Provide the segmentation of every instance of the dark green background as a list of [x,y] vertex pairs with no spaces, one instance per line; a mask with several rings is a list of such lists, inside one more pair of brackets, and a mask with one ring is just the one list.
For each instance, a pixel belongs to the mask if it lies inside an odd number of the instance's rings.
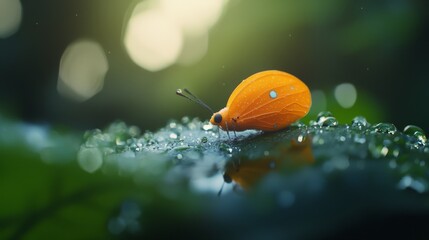
[[[185,101],[177,99],[173,91],[180,87],[188,87],[215,109],[223,108],[230,93],[241,80],[255,72],[267,69],[280,69],[297,75],[309,85],[310,89],[321,89],[331,97],[335,85],[344,82],[352,82],[358,90],[358,101],[353,109],[343,109],[334,101],[328,101],[327,109],[333,112],[340,121],[349,121],[357,114],[366,115],[370,121],[385,121],[395,123],[400,130],[407,124],[420,125],[425,131],[429,129],[428,117],[429,109],[423,106],[427,100],[429,51],[429,15],[426,1],[387,0],[381,1],[358,0],[354,1],[330,0],[326,1],[308,0],[302,1],[280,0],[260,1],[256,0],[230,1],[219,21],[210,32],[208,52],[200,62],[190,66],[173,66],[158,72],[149,72],[135,65],[128,56],[123,46],[122,37],[123,25],[128,11],[135,2],[131,1],[98,0],[86,1],[22,0],[23,18],[19,31],[9,38],[0,40],[0,105],[3,110],[25,121],[63,125],[74,128],[84,129],[103,126],[117,118],[152,130],[164,125],[167,119],[180,117],[184,115],[198,116],[204,119],[209,117],[205,111]],[[108,54],[109,68],[104,88],[98,95],[83,103],[76,103],[65,99],[57,93],[56,86],[60,58],[65,48],[73,41],[82,38],[88,38],[99,42]]]

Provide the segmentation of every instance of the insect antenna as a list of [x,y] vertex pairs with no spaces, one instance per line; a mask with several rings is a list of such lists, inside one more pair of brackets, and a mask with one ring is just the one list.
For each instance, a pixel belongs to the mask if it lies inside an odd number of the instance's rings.
[[184,89],[178,89],[176,90],[176,94],[189,100],[196,103],[201,106],[207,110],[212,114],[215,112],[205,103],[199,98],[197,97],[193,94],[187,89],[186,88]]

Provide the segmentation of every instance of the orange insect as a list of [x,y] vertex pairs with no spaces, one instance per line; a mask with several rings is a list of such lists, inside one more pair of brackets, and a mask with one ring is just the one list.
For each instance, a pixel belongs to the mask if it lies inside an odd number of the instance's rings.
[[228,132],[229,130],[238,131],[253,129],[267,131],[274,131],[282,129],[308,114],[311,104],[311,95],[307,86],[300,80],[296,77],[285,72],[274,70],[267,70],[252,75],[240,83],[231,94],[226,107],[215,113],[203,102],[186,89],[182,90],[177,90],[177,94],[195,102],[201,105],[213,113],[210,122]]

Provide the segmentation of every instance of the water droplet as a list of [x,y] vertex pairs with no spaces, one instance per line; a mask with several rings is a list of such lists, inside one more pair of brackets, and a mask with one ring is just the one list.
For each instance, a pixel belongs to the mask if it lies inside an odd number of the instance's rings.
[[169,125],[169,127],[172,129],[176,128],[177,124],[177,123],[173,121],[174,122],[170,122]]
[[327,111],[321,111],[317,116],[317,117],[316,121],[318,125],[328,127],[333,127],[338,125],[338,121],[333,117],[331,112]]
[[177,151],[183,151],[189,149],[190,147],[186,145],[182,145],[184,146],[177,146],[172,149],[172,150]]
[[124,137],[122,136],[118,136],[115,138],[115,142],[117,146],[122,146],[126,145],[126,142]]
[[202,137],[201,139],[201,143],[207,143],[208,140],[207,137]]
[[319,126],[317,122],[313,120],[310,120],[309,123],[310,126],[314,127],[315,126]]
[[368,148],[373,157],[376,158],[385,157],[389,151],[389,149],[385,146],[381,144],[374,142],[370,142],[370,145],[369,143]]
[[305,140],[306,136],[302,134],[300,134],[299,136],[298,134],[297,141],[299,143],[301,143]]
[[183,155],[181,154],[177,154],[176,158],[177,156],[177,159],[181,160],[183,157]]
[[186,124],[190,122],[190,118],[186,116],[184,116],[184,118],[183,116],[181,120],[183,124]]
[[290,129],[300,129],[305,127],[306,125],[300,121],[297,121],[295,122],[290,125]]
[[272,91],[271,90],[269,94],[272,99],[275,99],[277,96],[277,92],[273,90]]
[[209,123],[205,124],[204,124],[202,128],[203,128],[203,130],[207,131],[213,129],[213,125]]
[[374,126],[370,128],[370,132],[372,133],[376,133],[391,134],[391,135],[395,134],[397,130],[394,124],[388,123],[379,123]]
[[269,151],[264,151],[264,156],[269,156]]
[[177,139],[177,137],[178,137],[176,133],[170,133],[169,137],[172,139]]
[[325,117],[327,118],[322,118],[323,120],[318,122],[319,124],[320,125],[326,127],[333,127],[338,126],[338,120],[337,122],[336,118],[332,117]]
[[323,120],[327,117],[333,117],[332,113],[328,111],[324,111],[320,112],[317,116],[316,121],[318,122],[325,121]]
[[140,129],[136,126],[130,126],[128,129],[128,133],[131,137],[135,137],[139,135],[140,133]]
[[426,136],[424,132],[420,127],[413,125],[409,125],[404,128],[404,132],[406,135],[413,136],[418,139],[416,140],[423,145],[426,144],[427,140]]
[[352,128],[354,129],[361,130],[366,128],[370,125],[369,124],[366,119],[365,117],[361,116],[356,116],[352,121]]

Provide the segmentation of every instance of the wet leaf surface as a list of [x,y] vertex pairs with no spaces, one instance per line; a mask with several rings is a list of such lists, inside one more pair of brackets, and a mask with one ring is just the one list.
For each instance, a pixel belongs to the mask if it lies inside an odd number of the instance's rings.
[[[377,236],[380,231],[386,236],[418,237],[428,233],[422,222],[429,220],[428,176],[429,146],[424,132],[416,126],[408,126],[401,132],[391,123],[370,124],[362,117],[357,117],[349,124],[339,123],[332,114],[324,112],[307,125],[299,122],[282,131],[270,133],[251,131],[227,134],[206,122],[187,118],[168,122],[165,127],[156,132],[142,131],[137,126],[129,126],[122,122],[115,122],[103,130],[89,130],[80,139],[80,134],[55,131],[43,126],[31,126],[1,118],[1,147],[0,188],[3,194],[0,200],[0,238],[33,239],[59,236],[63,239],[169,237],[257,239],[261,238],[322,239]],[[224,183],[222,194],[218,195]]]

